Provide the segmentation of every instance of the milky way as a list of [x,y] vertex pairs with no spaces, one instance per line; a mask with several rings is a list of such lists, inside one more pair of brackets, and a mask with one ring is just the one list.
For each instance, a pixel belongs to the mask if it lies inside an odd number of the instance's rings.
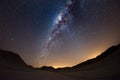
[[42,54],[42,56],[46,56],[47,52],[52,45],[53,42],[54,44],[54,40],[56,40],[66,28],[69,28],[69,22],[71,21],[74,14],[74,10],[77,8],[76,5],[77,3],[78,5],[79,0],[68,0],[64,8],[62,9],[58,15],[53,27],[53,28],[50,32],[50,34],[48,38],[47,43],[45,46],[45,50],[44,48],[45,52],[46,53]]

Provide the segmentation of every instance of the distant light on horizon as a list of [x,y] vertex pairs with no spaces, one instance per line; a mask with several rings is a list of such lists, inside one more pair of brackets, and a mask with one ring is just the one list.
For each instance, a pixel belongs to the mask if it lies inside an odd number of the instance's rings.
[[[78,58],[75,58],[77,59],[72,62],[68,61],[70,60],[68,58],[66,62],[64,60],[63,62],[59,61],[47,62],[49,63],[44,62],[48,65],[43,65],[45,64],[41,65],[42,64],[38,65],[40,64],[36,65],[36,67],[48,66],[51,66],[56,69],[57,68],[71,67],[72,67],[85,61],[95,58],[104,52],[110,47],[112,46],[107,46],[109,47],[105,46],[104,47],[99,49],[100,48],[93,50],[95,51],[89,51],[91,52],[87,55],[83,57],[85,58],[79,58],[82,56],[78,56]],[[78,53],[80,52],[75,52]]]

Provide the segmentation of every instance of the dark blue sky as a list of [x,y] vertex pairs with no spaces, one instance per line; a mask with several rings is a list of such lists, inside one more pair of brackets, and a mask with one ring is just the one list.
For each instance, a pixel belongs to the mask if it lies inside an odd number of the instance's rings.
[[70,27],[70,32],[65,31],[62,36],[56,42],[52,52],[45,60],[38,57],[42,54],[41,51],[47,38],[49,34],[49,31],[53,28],[53,24],[56,18],[59,13],[64,7],[66,3],[66,0],[0,0],[0,48],[16,52],[17,53],[24,59],[27,64],[30,64],[34,66],[48,65],[57,66],[71,66],[76,64],[89,58],[94,57],[102,52],[107,48],[113,45],[120,43],[120,1],[118,0],[80,0],[80,5],[77,14],[73,15],[74,17],[72,21],[72,25],[68,27]]

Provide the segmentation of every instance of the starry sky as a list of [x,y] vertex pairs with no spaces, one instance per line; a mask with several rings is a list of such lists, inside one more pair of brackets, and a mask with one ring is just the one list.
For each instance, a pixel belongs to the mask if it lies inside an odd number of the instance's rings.
[[54,39],[54,43],[51,48],[48,55],[45,57],[41,57],[41,55],[44,55],[43,50],[51,30],[54,26],[53,25],[57,17],[61,10],[65,7],[67,0],[0,0],[0,48],[18,53],[27,64],[36,67],[40,67],[44,65],[48,66],[59,67],[73,66],[81,62],[94,57],[100,54],[108,48],[113,45],[119,44],[120,42],[120,0],[79,0],[80,4],[79,3],[79,7],[76,11],[76,14],[71,15],[73,16],[72,20],[68,26],[68,29],[64,30],[60,36],[55,40]]

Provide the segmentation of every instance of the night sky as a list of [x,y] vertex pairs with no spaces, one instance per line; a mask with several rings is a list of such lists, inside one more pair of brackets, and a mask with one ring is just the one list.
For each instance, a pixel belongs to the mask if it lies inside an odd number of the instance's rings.
[[53,26],[61,10],[65,7],[67,0],[0,0],[0,48],[18,53],[26,63],[35,67],[40,67],[44,65],[48,66],[59,67],[73,66],[81,62],[94,57],[100,54],[108,48],[112,46],[120,43],[120,0],[79,0],[80,4],[79,3],[79,8],[76,10],[75,8],[76,14],[72,14],[72,20],[71,20],[69,25],[67,26],[68,28],[63,31],[60,36],[55,39],[53,44],[49,51],[49,55],[48,52],[46,57],[40,55],[45,55],[47,54],[43,51],[49,35],[54,26]]

